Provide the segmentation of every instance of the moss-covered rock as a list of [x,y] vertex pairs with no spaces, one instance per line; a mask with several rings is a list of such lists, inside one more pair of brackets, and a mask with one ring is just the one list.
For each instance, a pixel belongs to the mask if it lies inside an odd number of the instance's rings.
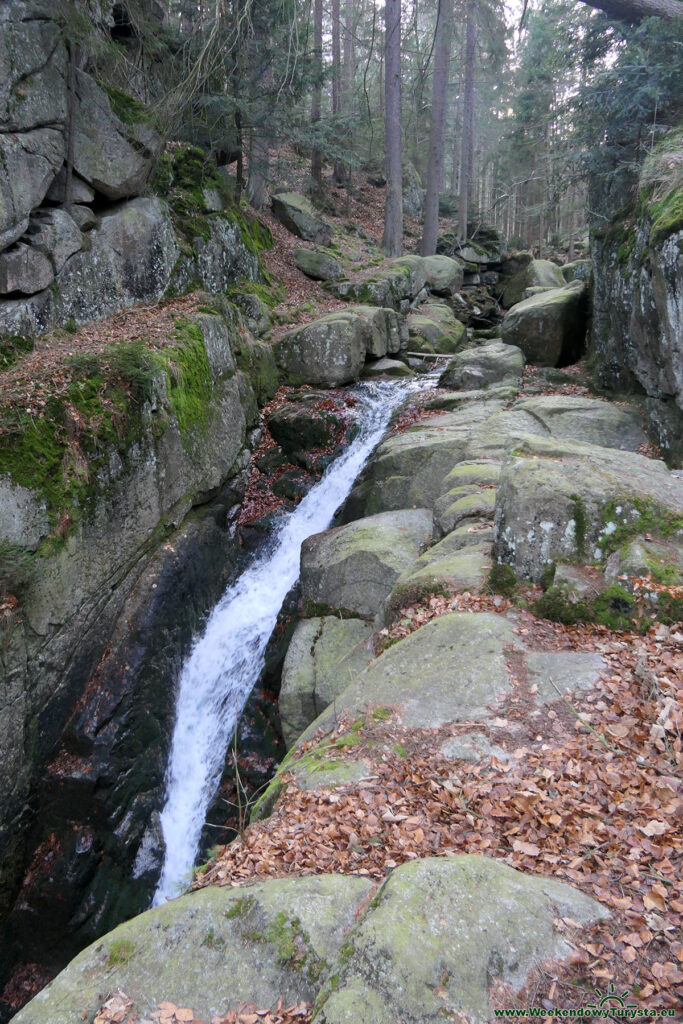
[[507,344],[497,341],[493,341],[479,347],[466,350],[455,355],[439,379],[439,387],[468,390],[488,387],[492,384],[515,381],[522,376],[525,358],[521,350],[513,344]]
[[374,653],[367,642],[372,632],[371,627],[361,619],[340,619],[336,615],[302,620],[298,623],[289,646],[283,667],[281,688],[278,703],[283,734],[287,745],[291,746],[308,725],[314,720],[373,658]]
[[320,281],[335,281],[341,279],[344,275],[341,265],[337,259],[328,253],[302,248],[294,250],[295,264],[300,271],[312,279]]
[[461,262],[444,255],[436,255],[423,258],[423,265],[426,272],[426,285],[433,294],[450,297],[462,287],[464,274]]
[[333,313],[285,333],[274,346],[274,353],[278,364],[293,382],[334,387],[357,380],[364,364],[366,352],[366,322],[360,315],[344,311]]
[[303,543],[301,553],[301,584],[304,609],[311,615],[340,612],[344,615],[372,620],[380,613],[384,602],[401,573],[413,563],[428,543],[432,533],[432,514],[424,508],[377,514],[310,537]]
[[345,710],[353,719],[369,705],[397,707],[399,720],[406,726],[414,728],[434,728],[447,723],[487,717],[488,705],[510,689],[511,683],[505,666],[504,647],[515,640],[512,625],[501,617],[489,613],[476,614],[456,613],[438,617],[392,646],[373,662],[336,699],[335,704],[316,719],[302,737],[312,736],[318,728],[329,729]]
[[491,1015],[488,991],[493,978],[499,978],[520,989],[534,964],[551,957],[568,957],[573,947],[554,929],[557,917],[568,916],[583,925],[609,916],[608,912],[592,899],[565,884],[540,876],[527,876],[494,859],[469,855],[441,859],[425,859],[402,865],[393,872],[380,891],[379,899],[350,935],[339,974],[322,990],[314,1017],[315,1024],[394,1024],[399,1020],[407,1024],[425,1024],[463,1015],[476,1024],[485,1024]]
[[570,284],[548,290],[524,299],[510,308],[503,321],[502,330],[503,341],[521,349],[529,363],[542,366],[561,366],[576,362],[584,350],[587,325],[587,296],[585,284],[581,281],[575,281]]
[[530,437],[517,443],[504,464],[497,496],[495,552],[498,558],[513,566],[517,575],[539,582],[547,564],[553,561],[595,562],[630,538],[647,530],[654,536],[680,541],[683,536],[683,481],[670,474],[663,463],[629,452],[573,442]]
[[410,350],[421,352],[448,353],[455,353],[465,340],[466,332],[464,324],[457,320],[449,306],[432,302],[424,304],[416,311],[409,314],[407,318],[409,337],[408,345]]
[[332,239],[332,228],[314,208],[311,202],[304,196],[295,192],[281,192],[273,196],[271,202],[274,216],[292,233],[306,241],[310,241],[323,246],[328,246]]
[[[579,441],[606,447],[634,451],[648,440],[642,425],[640,410],[633,406],[619,405],[593,398],[571,395],[550,395],[519,401],[513,407],[513,413],[525,412],[531,418],[529,425],[534,421],[541,424],[552,437]],[[527,433],[535,432],[528,428]],[[523,431],[525,425],[519,424]]]
[[[555,264],[547,260],[530,260],[526,262],[528,254],[521,253],[519,263],[526,263],[511,278],[505,285],[502,300],[503,306],[508,309],[522,301],[525,290],[532,287],[557,288],[564,286],[565,282],[561,269]],[[508,260],[510,269],[514,269],[514,265]]]
[[275,1008],[280,998],[288,1004],[314,1000],[322,973],[335,961],[358,906],[371,888],[371,882],[351,876],[320,875],[315,877],[273,880],[238,889],[212,887],[187,895],[134,918],[85,950],[60,975],[15,1017],[17,1024],[62,1024],[94,1015],[110,992],[118,988],[134,997],[136,1011],[143,1017],[149,1017],[162,999],[190,1007],[205,1020],[246,1003]]

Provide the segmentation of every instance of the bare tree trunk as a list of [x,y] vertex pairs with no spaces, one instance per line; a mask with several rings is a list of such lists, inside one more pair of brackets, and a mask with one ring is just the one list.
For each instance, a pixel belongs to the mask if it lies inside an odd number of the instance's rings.
[[674,20],[683,17],[683,3],[679,0],[581,0],[585,4],[603,11],[612,19],[636,22],[649,17],[657,17],[667,20]]
[[[311,110],[311,123],[314,125],[320,122],[322,103],[322,86],[323,64],[322,60],[323,12],[322,0],[314,0],[314,58],[315,72],[317,80],[313,92]],[[315,188],[322,189],[322,159],[320,151],[317,147],[312,151],[311,172]]]
[[469,213],[469,204],[472,188],[473,153],[474,147],[474,83],[476,48],[477,22],[476,0],[468,0],[466,22],[465,63],[463,113],[459,202],[459,236],[466,239]]
[[[340,0],[332,0],[332,108],[333,118],[338,119],[342,111],[341,53],[341,33]],[[333,177],[335,184],[342,185],[345,179],[345,171],[343,161],[338,158],[334,160]],[[336,135],[339,139],[339,126],[335,125]]]
[[438,230],[439,194],[442,185],[444,161],[444,145],[452,24],[452,0],[440,0],[438,8],[435,43],[431,121],[428,154],[428,163],[421,256],[433,255],[436,251]]
[[385,125],[386,171],[386,190],[383,247],[389,256],[401,256],[403,247],[402,169],[401,88],[401,0],[386,0],[385,9],[385,106],[386,116]]

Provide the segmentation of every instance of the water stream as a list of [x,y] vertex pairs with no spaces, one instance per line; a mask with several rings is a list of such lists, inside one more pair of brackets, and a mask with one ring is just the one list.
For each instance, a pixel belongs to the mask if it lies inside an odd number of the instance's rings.
[[161,818],[166,854],[154,902],[155,906],[178,895],[186,887],[195,860],[208,806],[219,785],[228,744],[242,709],[263,668],[265,651],[283,601],[299,576],[300,545],[309,536],[328,527],[336,510],[348,495],[360,470],[382,437],[394,409],[410,391],[425,387],[426,378],[407,382],[369,382],[356,388],[360,429],[352,444],[329,468],[298,506],[278,523],[277,534],[243,574],[227,590],[210,615],[203,633],[196,641],[182,669],[179,684],[175,724],[167,774],[166,802]]

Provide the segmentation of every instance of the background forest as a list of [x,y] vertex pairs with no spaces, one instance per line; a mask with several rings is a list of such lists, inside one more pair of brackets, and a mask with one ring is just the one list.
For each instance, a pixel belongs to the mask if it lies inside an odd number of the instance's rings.
[[[352,190],[354,170],[362,171],[380,186],[388,173],[384,245],[392,255],[402,251],[401,184],[406,212],[424,214],[422,255],[436,251],[437,215],[457,217],[459,237],[474,236],[485,225],[495,227],[510,247],[561,248],[572,258],[590,222],[597,226],[627,200],[639,164],[661,134],[680,120],[680,82],[683,75],[683,30],[681,20],[643,17],[649,13],[662,14],[678,0],[650,4],[605,3],[613,16],[569,0],[507,6],[499,1],[391,0],[385,7],[365,0],[210,0],[169,0],[167,6],[153,0],[142,5],[115,4],[116,25],[108,40],[92,35],[89,20],[71,16],[74,44],[87,51],[103,80],[152,104],[166,136],[194,142],[234,169],[234,188],[259,210],[269,181],[294,154],[310,158],[309,190],[320,192],[325,180]],[[418,197],[412,209],[405,196],[412,189]]]

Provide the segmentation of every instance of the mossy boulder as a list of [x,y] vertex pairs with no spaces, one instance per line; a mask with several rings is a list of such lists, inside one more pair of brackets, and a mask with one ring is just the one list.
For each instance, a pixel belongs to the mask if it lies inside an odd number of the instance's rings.
[[496,488],[483,489],[477,488],[472,485],[463,485],[451,489],[440,497],[434,507],[435,526],[439,535],[447,535],[460,524],[465,521],[473,519],[492,522],[496,503]]
[[424,1024],[457,1018],[483,1024],[492,1018],[488,989],[496,977],[520,989],[534,965],[546,959],[568,957],[574,947],[555,929],[558,917],[569,917],[583,925],[609,917],[609,912],[594,900],[570,886],[546,877],[526,875],[495,859],[470,854],[441,859],[429,858],[403,864],[390,874],[369,911],[349,936],[340,973],[322,990],[313,1020],[317,1024]]
[[301,584],[304,609],[309,615],[341,613],[346,616],[373,620],[381,612],[384,602],[401,573],[413,563],[429,542],[432,532],[432,514],[427,509],[408,509],[371,516],[312,536],[303,543],[301,551]]
[[328,253],[302,248],[294,250],[295,264],[300,271],[312,279],[320,281],[335,281],[341,279],[344,275],[341,265],[337,259]]
[[[460,462],[467,457],[473,431],[481,428],[485,433],[487,420],[502,408],[502,401],[483,401],[436,418],[390,437],[382,443],[362,474],[360,481],[352,491],[344,508],[344,521],[382,511],[419,506],[431,507],[444,490],[443,483],[445,476]],[[508,439],[502,441],[503,447]]]
[[409,337],[408,344],[409,350],[430,353],[455,353],[465,340],[466,328],[454,315],[450,307],[444,303],[431,302],[421,305],[418,311],[411,312],[407,318]]
[[285,741],[290,748],[304,730],[333,700],[372,659],[374,653],[367,643],[372,631],[371,627],[362,619],[340,619],[336,615],[302,620],[297,625],[288,649],[282,671],[282,681],[278,703],[281,723]]
[[338,412],[330,409],[301,406],[295,402],[287,402],[275,409],[268,418],[268,428],[273,438],[290,458],[305,465],[311,449],[334,446],[345,425],[344,417]]
[[444,255],[435,255],[423,258],[423,263],[426,273],[426,285],[433,294],[447,297],[451,296],[462,287],[464,274],[462,263]]
[[361,373],[361,379],[392,378],[402,378],[414,376],[414,371],[405,363],[399,360],[385,357],[372,361],[367,361]]
[[451,546],[447,538],[428,550],[417,560],[412,568],[401,575],[390,595],[388,605],[391,611],[412,603],[428,592],[443,593],[480,592],[486,581],[491,561],[491,543]]
[[485,388],[492,384],[515,381],[520,378],[524,370],[525,358],[519,347],[495,340],[483,345],[457,353],[439,379],[439,386],[456,389],[461,388],[465,390]]
[[72,1024],[73,1020],[92,1019],[106,998],[117,988],[132,996],[138,1016],[149,1019],[163,1000],[194,1009],[195,1016],[207,1020],[247,1003],[274,1008],[281,998],[287,1004],[314,1000],[322,975],[337,958],[347,929],[353,924],[355,912],[372,887],[369,881],[351,876],[321,875],[313,877],[270,880],[239,889],[211,887],[186,895],[136,917],[87,948],[13,1019],[19,1024]]
[[366,323],[360,316],[351,312],[343,311],[333,313],[286,332],[273,346],[274,353],[277,363],[293,382],[334,387],[357,380],[365,361],[366,351]]
[[272,197],[271,203],[274,216],[292,233],[305,241],[310,241],[323,246],[328,246],[332,239],[332,228],[315,209],[309,199],[296,192],[278,193]]
[[[557,265],[547,260],[533,260],[526,261],[529,254],[521,253],[516,260],[520,268],[507,282],[504,289],[502,299],[502,305],[508,309],[522,301],[525,290],[532,287],[553,288],[560,288],[566,283],[561,270]],[[515,264],[510,261],[503,265],[509,270],[514,269]]]
[[397,707],[399,721],[410,728],[436,728],[446,723],[485,718],[489,715],[488,705],[510,689],[511,683],[505,664],[504,648],[514,641],[513,626],[502,617],[487,613],[453,613],[436,618],[392,646],[366,668],[337,698],[334,705],[321,714],[302,735],[304,739],[314,734],[318,728],[329,729],[345,710],[353,719],[369,705]]
[[669,586],[683,586],[683,541],[657,540],[640,535],[634,537],[611,554],[605,564],[605,579],[611,583],[620,582],[627,587],[629,582],[618,579],[622,576],[640,578],[651,575],[656,582]]
[[519,347],[529,363],[542,366],[562,366],[576,362],[584,350],[587,325],[588,301],[585,284],[581,281],[575,281],[565,286],[548,290],[523,300],[510,308],[503,321],[501,333],[504,342]]
[[559,441],[538,437],[528,437],[516,443],[504,463],[497,495],[495,522],[495,552],[497,557],[513,567],[517,575],[537,582],[541,580],[546,566],[553,561],[598,562],[611,551],[621,546],[631,537],[648,532],[655,538],[664,538],[680,543],[683,538],[683,480],[670,473],[663,463],[629,452],[570,441]]

